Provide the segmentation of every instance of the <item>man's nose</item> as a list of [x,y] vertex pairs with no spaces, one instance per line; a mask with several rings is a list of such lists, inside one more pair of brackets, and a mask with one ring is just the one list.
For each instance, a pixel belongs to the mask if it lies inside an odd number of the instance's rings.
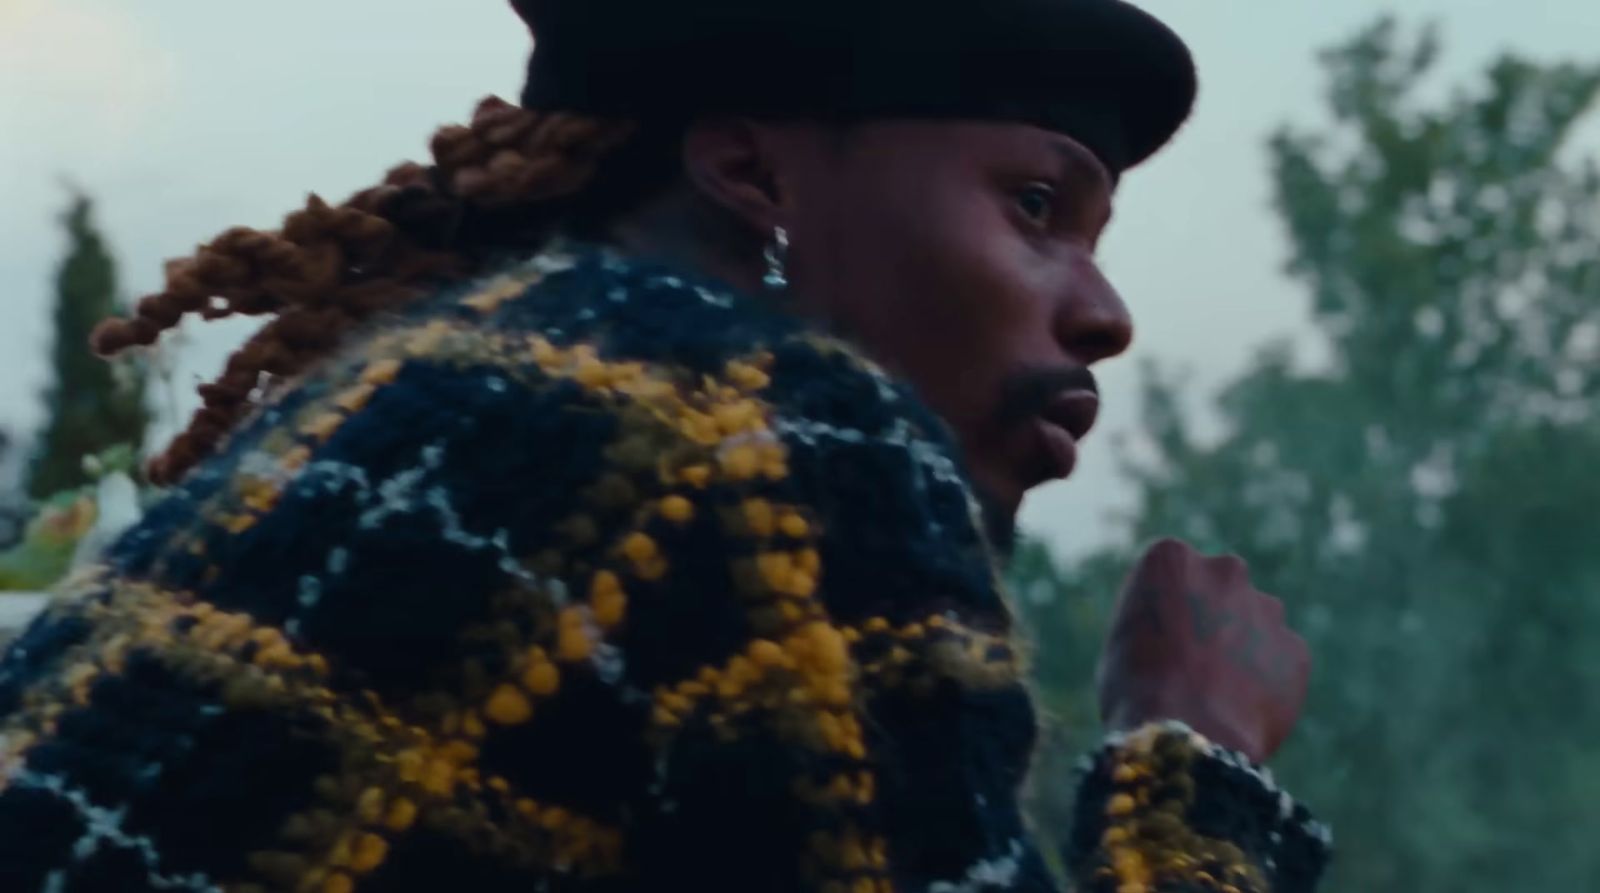
[[1077,361],[1087,366],[1123,354],[1133,341],[1133,322],[1127,306],[1119,294],[1092,261],[1085,261],[1057,312],[1056,338],[1065,350]]

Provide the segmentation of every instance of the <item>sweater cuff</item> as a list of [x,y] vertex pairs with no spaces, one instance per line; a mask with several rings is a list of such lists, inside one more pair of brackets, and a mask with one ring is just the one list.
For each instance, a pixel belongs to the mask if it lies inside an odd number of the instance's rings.
[[1082,890],[1121,893],[1129,891],[1236,891],[1240,893],[1311,893],[1331,855],[1331,832],[1274,783],[1270,773],[1239,753],[1214,744],[1179,722],[1151,724],[1131,733],[1113,736],[1085,762],[1066,861]]

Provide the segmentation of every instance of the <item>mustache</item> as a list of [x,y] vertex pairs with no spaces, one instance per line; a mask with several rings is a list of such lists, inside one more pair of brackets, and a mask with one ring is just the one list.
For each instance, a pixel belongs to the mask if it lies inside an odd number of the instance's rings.
[[1098,381],[1088,367],[1060,367],[1058,368],[1031,370],[1017,374],[1006,381],[1002,388],[998,419],[1001,424],[1008,425],[1025,421],[1039,414],[1054,398],[1067,391],[1086,391],[1099,396]]

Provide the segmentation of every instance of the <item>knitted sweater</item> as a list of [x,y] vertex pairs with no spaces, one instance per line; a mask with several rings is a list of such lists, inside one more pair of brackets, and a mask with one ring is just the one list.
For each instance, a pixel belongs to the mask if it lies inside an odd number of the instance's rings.
[[[944,428],[908,391],[843,344],[723,288],[596,250],[565,247],[432,297],[371,331],[277,394],[222,450],[149,513],[92,572],[77,576],[0,661],[0,891],[95,891],[817,891],[858,893],[1059,890],[1017,808],[1035,737],[1035,719],[996,570],[961,463]],[[1309,891],[1326,857],[1325,833],[1256,769],[1183,728],[1164,725],[1111,742],[1088,762],[1067,861],[1079,891]]]

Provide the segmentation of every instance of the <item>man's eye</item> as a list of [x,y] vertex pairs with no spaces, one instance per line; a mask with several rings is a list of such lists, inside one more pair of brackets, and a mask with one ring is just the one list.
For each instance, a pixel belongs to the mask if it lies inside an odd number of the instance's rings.
[[1019,208],[1029,220],[1042,225],[1048,223],[1055,205],[1056,193],[1054,187],[1044,183],[1033,183],[1024,188],[1017,196],[1016,200]]

